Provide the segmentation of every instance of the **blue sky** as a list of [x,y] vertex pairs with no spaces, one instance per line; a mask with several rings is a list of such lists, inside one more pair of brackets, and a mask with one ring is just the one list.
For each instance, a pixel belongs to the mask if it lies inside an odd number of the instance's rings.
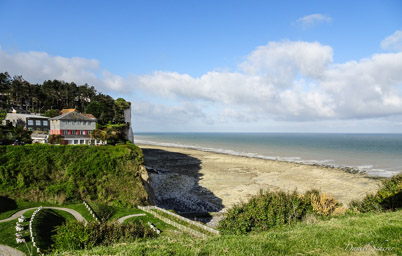
[[396,1],[65,1],[0,1],[0,72],[8,71],[11,75],[21,75],[30,82],[42,82],[47,79],[59,79],[94,85],[99,90],[117,97],[121,96],[133,102],[133,123],[136,131],[228,131],[251,132],[402,132],[402,126],[402,52],[402,1]]

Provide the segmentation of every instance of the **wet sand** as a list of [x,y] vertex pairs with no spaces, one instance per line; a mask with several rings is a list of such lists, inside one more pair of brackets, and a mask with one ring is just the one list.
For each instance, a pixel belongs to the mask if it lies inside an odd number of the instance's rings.
[[361,199],[365,194],[376,192],[381,182],[377,179],[370,178],[361,174],[351,174],[339,169],[335,169],[323,166],[317,166],[229,155],[201,151],[190,149],[162,147],[163,146],[139,145],[143,150],[145,157],[145,165],[164,171],[160,173],[152,175],[154,190],[161,200],[170,196],[176,198],[195,196],[200,200],[216,206],[217,210],[228,207],[242,200],[246,201],[253,195],[257,194],[260,189],[274,191],[280,190],[287,191],[296,190],[301,193],[311,189],[317,189],[331,195],[342,203],[347,204],[352,200]]

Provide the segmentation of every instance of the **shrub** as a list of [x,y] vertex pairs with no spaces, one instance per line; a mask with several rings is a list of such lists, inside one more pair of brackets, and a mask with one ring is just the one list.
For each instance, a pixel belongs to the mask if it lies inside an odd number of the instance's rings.
[[55,227],[62,225],[65,221],[64,217],[63,217],[54,211],[50,209],[44,209],[39,211],[34,220],[32,228],[35,236],[35,241],[41,249],[46,250],[50,249],[52,243],[51,236],[56,234]]
[[114,208],[105,204],[99,203],[92,203],[90,204],[93,210],[101,221],[102,222],[106,221],[112,216],[114,212]]
[[116,243],[127,242],[133,242],[139,238],[153,237],[154,235],[153,231],[141,222],[131,222],[123,224],[113,223],[101,223],[93,222],[89,223],[85,226],[84,224],[75,222],[67,222],[67,223],[57,228],[57,234],[52,237],[54,244],[54,248],[60,251],[78,249],[89,249],[99,245],[108,246]]
[[333,198],[333,197],[325,193],[323,193],[319,195],[313,194],[311,194],[311,204],[315,212],[321,215],[327,216],[332,214],[335,210],[338,203],[338,201]]
[[397,209],[402,207],[402,173],[383,181],[383,186],[377,193],[378,202],[379,202],[383,209],[388,210],[388,209],[393,210]]
[[370,194],[366,195],[361,201],[352,201],[349,207],[356,211],[361,212],[380,212],[386,210],[394,210],[398,209],[402,207],[402,173],[397,175],[383,181],[382,187],[374,195]]
[[0,197],[0,213],[3,212],[5,212],[11,210],[17,209],[17,205],[15,201],[12,199],[7,197],[1,196]]
[[276,226],[293,224],[301,220],[307,213],[311,211],[310,195],[316,193],[316,191],[310,191],[304,195],[299,195],[295,191],[291,193],[279,192],[261,192],[250,199],[248,203],[241,203],[233,206],[226,214],[226,218],[219,223],[219,228],[223,233],[242,234],[254,231],[268,230],[269,229]]
[[87,146],[56,146],[36,144],[16,147],[12,146],[0,146],[0,195],[13,195],[13,198],[55,203],[76,201],[81,199],[124,207],[131,207],[135,205],[146,205],[148,196],[144,187],[139,172],[143,159],[142,150],[133,144],[114,146],[93,147]]

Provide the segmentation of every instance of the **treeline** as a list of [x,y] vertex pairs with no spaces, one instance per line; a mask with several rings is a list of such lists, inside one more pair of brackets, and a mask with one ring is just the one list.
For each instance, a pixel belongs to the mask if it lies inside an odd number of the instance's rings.
[[94,87],[87,84],[82,85],[78,85],[72,82],[66,82],[58,80],[49,80],[45,81],[41,84],[32,84],[27,81],[21,76],[16,76],[12,77],[6,72],[0,74],[0,110],[7,110],[11,107],[15,107],[21,109],[28,110],[32,112],[45,114],[50,117],[58,115],[60,109],[75,108],[80,112],[93,114],[101,125],[109,123],[124,123],[124,114],[123,110],[129,106],[128,102],[121,98],[115,100],[110,96],[97,92]]
[[15,199],[22,199],[34,201],[58,203],[71,202],[82,202],[81,199],[125,207],[147,204],[147,195],[140,176],[140,166],[143,162],[142,150],[133,144],[97,147],[81,146],[56,146],[41,144],[33,144],[22,147],[0,146],[0,196],[11,196]]

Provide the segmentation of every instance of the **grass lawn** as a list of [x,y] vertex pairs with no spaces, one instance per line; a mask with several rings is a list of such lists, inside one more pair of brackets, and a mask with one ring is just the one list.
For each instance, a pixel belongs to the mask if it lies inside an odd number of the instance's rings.
[[147,215],[143,216],[133,217],[126,220],[122,223],[127,223],[133,221],[140,221],[145,225],[149,225],[146,223],[150,222],[156,226],[161,232],[160,236],[170,236],[176,234],[181,233],[181,231],[179,231],[174,227],[156,218],[153,215],[143,212]]
[[109,220],[113,221],[125,216],[133,214],[138,214],[145,213],[145,212],[137,208],[126,208],[114,207],[114,212],[112,216],[111,216]]
[[179,224],[192,229],[201,233],[211,236],[216,235],[212,233],[207,231],[206,230],[199,227],[188,222],[182,220],[166,213],[162,211],[156,209],[152,209],[152,211],[153,211],[161,216],[173,221]]
[[[30,252],[33,252],[33,255],[37,255],[36,252],[36,248],[33,248],[32,244],[30,240],[29,225],[29,221],[22,223],[25,227],[25,230],[20,232],[25,238],[27,243],[23,244],[17,244],[15,239],[15,235],[16,231],[15,228],[17,220],[7,221],[9,222],[0,223],[0,244],[4,244],[17,249],[23,252],[28,255],[30,255]],[[74,221],[76,219],[72,215],[64,211],[52,210],[62,217],[63,220],[70,220]],[[35,210],[30,210],[23,214],[25,217],[30,218]],[[51,225],[51,223],[48,224]]]
[[64,255],[352,255],[375,255],[379,254],[392,255],[402,255],[402,210],[378,214],[372,213],[353,216],[346,216],[318,222],[313,224],[300,223],[294,226],[287,226],[271,230],[266,232],[254,233],[247,235],[226,235],[204,239],[194,239],[188,236],[167,236],[149,240],[142,240],[132,244],[117,245],[108,247],[98,247],[88,251],[77,251],[66,253]]
[[[33,255],[37,255],[36,252],[36,248],[33,247],[30,240],[29,225],[29,220],[22,223],[26,230],[17,233],[21,233],[27,242],[28,243],[22,244],[18,244],[15,240],[15,233],[18,231],[15,231],[15,226],[17,219],[6,222],[0,223],[0,244],[4,244],[19,250],[23,252],[29,256],[32,251]],[[58,214],[65,221],[69,220],[73,221],[76,219],[72,215],[67,212],[63,211],[55,210],[51,210]],[[30,218],[35,210],[30,210],[23,214],[25,217]],[[51,222],[47,224],[52,225]],[[33,206],[28,206],[31,207]]]

